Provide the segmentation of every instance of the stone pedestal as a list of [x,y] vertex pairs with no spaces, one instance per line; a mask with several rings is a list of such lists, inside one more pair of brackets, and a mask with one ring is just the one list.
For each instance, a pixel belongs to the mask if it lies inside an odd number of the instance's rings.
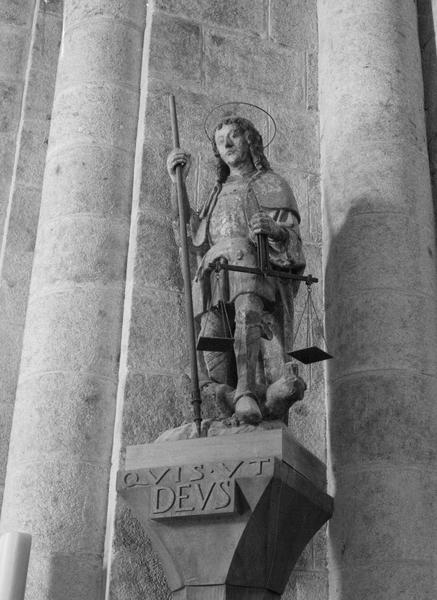
[[117,488],[146,529],[162,561],[174,600],[240,599],[263,600],[280,597],[296,562],[307,543],[332,514],[332,499],[324,491],[326,486],[325,465],[299,444],[286,429],[278,429],[237,435],[158,443],[127,448],[126,469],[119,472]]

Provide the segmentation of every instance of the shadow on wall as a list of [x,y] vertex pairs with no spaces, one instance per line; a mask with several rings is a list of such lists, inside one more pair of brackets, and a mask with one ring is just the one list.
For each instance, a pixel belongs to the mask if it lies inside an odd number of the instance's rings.
[[418,0],[418,22],[419,38],[422,60],[422,68],[424,84],[424,105],[425,107],[428,149],[432,187],[434,210],[435,215],[437,218],[437,59],[435,33],[436,6],[433,9],[433,0]]
[[[436,461],[435,439],[437,427],[427,415],[435,414],[431,378],[426,375],[433,372],[435,359],[429,349],[433,338],[423,317],[432,302],[431,291],[424,290],[417,267],[428,252],[429,231],[423,233],[405,204],[396,215],[383,189],[369,187],[369,191],[344,200],[350,208],[341,225],[335,224],[337,235],[332,238],[325,273],[326,341],[335,359],[327,362],[328,395],[328,421],[330,448],[331,485],[329,493],[334,496],[335,508],[329,527],[330,597],[334,600],[348,600],[352,598],[392,598],[397,589],[398,598],[414,598],[418,573],[407,564],[419,545],[432,544],[425,525],[429,516],[425,496],[424,472]],[[405,156],[398,186],[408,188],[408,156]],[[344,187],[344,194],[350,194],[340,180],[329,184]],[[325,190],[325,205],[330,206],[329,192]],[[328,231],[335,223],[329,221],[325,226]]]

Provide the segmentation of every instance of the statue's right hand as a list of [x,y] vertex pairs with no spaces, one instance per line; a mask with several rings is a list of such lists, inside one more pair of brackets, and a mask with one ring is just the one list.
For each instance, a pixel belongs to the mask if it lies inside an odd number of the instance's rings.
[[191,155],[183,149],[177,148],[168,154],[167,163],[167,170],[172,181],[174,184],[176,181],[176,170],[177,166],[181,166],[183,179],[185,180],[189,172],[191,165]]

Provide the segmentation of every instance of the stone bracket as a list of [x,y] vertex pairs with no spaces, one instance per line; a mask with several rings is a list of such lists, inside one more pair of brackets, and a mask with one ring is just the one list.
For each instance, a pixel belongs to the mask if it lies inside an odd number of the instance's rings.
[[[332,516],[333,500],[316,483],[289,464],[281,456],[262,456],[260,445],[262,438],[252,456],[239,456],[239,443],[235,444],[235,455],[206,462],[192,462],[192,448],[196,448],[192,441],[178,441],[180,465],[169,459],[169,466],[164,465],[168,443],[150,445],[156,458],[156,452],[165,454],[154,465],[144,452],[144,467],[136,457],[135,468],[119,471],[116,487],[148,532],[162,561],[170,588],[174,592],[187,588],[184,598],[195,597],[200,588],[222,589],[224,598],[230,597],[225,589],[252,588],[278,595],[282,594],[291,572],[305,546],[317,531]],[[235,437],[223,436],[211,442],[220,458],[219,446],[234,442]],[[271,437],[278,432],[264,432],[270,435],[261,437]],[[281,431],[281,436],[290,436],[286,431]],[[264,446],[271,450],[271,443]]]

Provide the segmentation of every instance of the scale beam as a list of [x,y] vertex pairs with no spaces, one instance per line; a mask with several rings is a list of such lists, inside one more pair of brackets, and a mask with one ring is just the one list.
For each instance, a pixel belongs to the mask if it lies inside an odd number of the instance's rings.
[[245,267],[237,265],[233,265],[229,264],[224,261],[217,261],[217,262],[209,264],[210,269],[219,272],[220,270],[240,272],[267,276],[293,280],[303,281],[308,285],[319,282],[318,278],[312,276],[311,274],[307,275],[299,275],[273,269],[263,269],[256,267]]

